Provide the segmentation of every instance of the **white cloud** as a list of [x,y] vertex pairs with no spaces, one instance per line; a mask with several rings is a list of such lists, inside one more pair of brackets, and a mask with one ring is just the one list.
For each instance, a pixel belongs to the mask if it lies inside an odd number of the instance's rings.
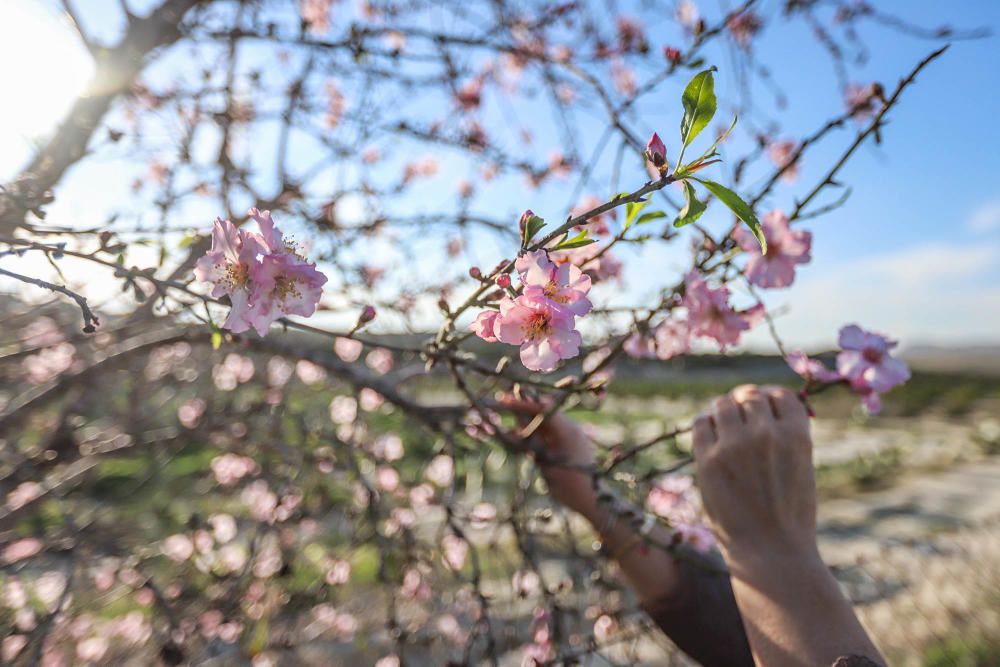
[[[937,243],[915,246],[843,263],[835,267],[803,267],[794,286],[788,291],[770,291],[767,301],[772,309],[788,310],[777,321],[778,331],[789,346],[813,349],[832,346],[841,325],[853,322],[901,340],[903,344],[963,344],[1000,342],[1000,291],[997,269],[1000,265],[1000,244],[949,244]],[[765,330],[755,331],[749,343],[764,349],[774,348]]]
[[980,206],[974,210],[968,222],[968,229],[973,232],[981,233],[996,230],[1000,230],[1000,199],[995,199]]

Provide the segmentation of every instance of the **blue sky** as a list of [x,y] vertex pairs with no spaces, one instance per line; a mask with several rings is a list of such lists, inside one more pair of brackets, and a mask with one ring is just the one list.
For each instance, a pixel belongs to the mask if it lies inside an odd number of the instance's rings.
[[[813,262],[802,269],[793,288],[769,293],[767,302],[778,311],[781,334],[790,345],[816,349],[833,345],[839,325],[852,321],[900,338],[904,345],[1000,343],[1000,129],[995,122],[1000,113],[1000,42],[997,37],[955,43],[947,54],[924,71],[892,114],[881,146],[865,145],[841,172],[841,180],[852,187],[852,196],[841,209],[805,224],[814,234]],[[780,117],[780,136],[800,136],[813,130],[843,106],[830,61],[801,25],[787,26],[775,21],[756,45],[757,60],[769,67],[779,87],[788,93],[789,107],[777,110],[763,87],[754,93],[759,107]],[[661,244],[626,254],[625,287],[605,286],[601,298],[607,303],[643,304],[683,269],[687,258],[683,243],[668,249]],[[880,81],[888,90],[938,43],[900,35],[882,28],[865,28],[860,36],[869,49],[867,65],[851,67],[851,81]],[[63,193],[81,224],[98,222],[112,202],[127,197],[133,174],[113,160],[70,178]],[[963,0],[947,3],[899,0],[876,3],[884,10],[919,25],[1000,28],[1000,3]],[[513,221],[526,205],[553,220],[565,214],[573,184],[557,181],[528,194],[516,178],[484,195],[478,205],[493,211],[506,211]],[[807,154],[797,183],[779,186],[762,208],[791,207],[795,197],[807,192],[853,137],[853,127],[835,134]],[[670,146],[679,120],[679,89],[665,87],[666,103],[658,99],[639,108],[634,120],[643,131],[658,130]],[[725,49],[707,52],[708,62],[719,65],[720,121],[730,115],[725,101],[738,87]],[[4,178],[23,157],[25,143],[0,126],[0,148],[9,148],[0,163]],[[79,4],[106,35],[115,31],[113,1]],[[443,160],[442,173],[420,191],[452,191],[464,165]],[[490,266],[507,252],[486,241],[471,249],[468,263]],[[530,109],[513,109],[517,118],[550,143],[556,139],[548,122],[532,118]],[[641,184],[640,164],[625,171],[621,190]],[[706,224],[720,231],[729,218],[716,210],[706,215]],[[653,45],[677,39],[674,34],[656,32],[656,21],[650,21]],[[762,330],[747,338],[749,347],[771,349]],[[601,131],[596,122],[583,120],[583,134]],[[14,0],[32,5],[51,6],[50,0]],[[79,214],[79,197],[91,202],[85,214]],[[390,261],[402,262],[389,248],[381,249]],[[747,140],[744,136],[730,148],[736,155]],[[189,215],[210,217],[208,211],[194,210]],[[539,141],[540,156],[549,150]],[[773,12],[775,2],[763,2]]]

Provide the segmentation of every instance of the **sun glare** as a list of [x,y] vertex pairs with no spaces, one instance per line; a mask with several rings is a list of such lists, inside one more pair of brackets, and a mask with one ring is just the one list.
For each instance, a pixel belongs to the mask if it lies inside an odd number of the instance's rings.
[[41,0],[0,0],[0,89],[2,96],[0,107],[0,174],[4,174],[31,155],[33,141],[54,129],[69,110],[75,99],[85,88],[93,72],[93,61],[75,32],[54,8],[42,6]]

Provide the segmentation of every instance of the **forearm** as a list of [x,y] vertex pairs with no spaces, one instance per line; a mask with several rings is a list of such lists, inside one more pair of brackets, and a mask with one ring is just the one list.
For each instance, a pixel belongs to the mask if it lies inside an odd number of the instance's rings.
[[746,558],[729,556],[733,590],[756,663],[770,667],[810,667],[830,665],[843,656],[860,655],[881,663],[882,658],[858,620],[836,581],[817,553],[770,552],[765,561],[759,554]]
[[723,561],[716,553],[704,556],[682,545],[677,545],[668,550],[662,547],[672,543],[672,530],[657,523],[646,536],[640,535],[631,516],[637,516],[635,508],[625,516],[609,516],[611,509],[596,503],[583,513],[599,532],[606,552],[617,560],[624,576],[639,598],[641,604],[667,636],[682,650],[704,667],[737,667],[753,665],[753,660]]

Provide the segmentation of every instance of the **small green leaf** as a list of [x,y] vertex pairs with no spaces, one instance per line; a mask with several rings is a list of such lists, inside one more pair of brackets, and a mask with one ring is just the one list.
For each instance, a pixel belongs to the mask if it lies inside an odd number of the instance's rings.
[[222,331],[213,325],[211,336],[211,344],[213,350],[217,350],[221,347],[223,340]]
[[561,250],[582,247],[590,244],[596,242],[596,240],[587,237],[587,231],[584,230],[572,238],[568,238],[568,234],[564,236],[560,242],[551,249],[555,250]]
[[714,67],[697,74],[689,83],[682,94],[682,104],[684,108],[684,115],[681,122],[681,141],[686,148],[708,124],[715,115],[717,104],[714,88]]
[[763,254],[767,253],[767,242],[760,222],[750,206],[745,202],[733,191],[718,183],[709,180],[695,179],[709,190],[739,218],[746,223],[760,244]]
[[180,240],[178,247],[182,249],[186,248],[190,246],[196,242],[201,237],[197,234],[189,232]]
[[685,205],[680,211],[673,224],[675,228],[679,228],[694,222],[703,214],[707,207],[704,203],[697,199],[694,189],[690,182],[684,180]]
[[537,216],[531,216],[525,225],[523,241],[526,246],[531,240],[545,225],[544,219]]
[[624,226],[624,230],[627,230],[634,222],[637,216],[648,203],[648,200],[642,200],[638,202],[628,202],[626,205],[626,217]]
[[645,224],[654,220],[666,217],[668,215],[662,211],[653,211],[651,212],[645,213],[637,218],[634,224],[639,225]]
[[713,157],[718,153],[715,152],[717,147],[725,140],[735,127],[738,120],[738,116],[735,116],[730,126],[723,134],[718,137],[702,158]]

